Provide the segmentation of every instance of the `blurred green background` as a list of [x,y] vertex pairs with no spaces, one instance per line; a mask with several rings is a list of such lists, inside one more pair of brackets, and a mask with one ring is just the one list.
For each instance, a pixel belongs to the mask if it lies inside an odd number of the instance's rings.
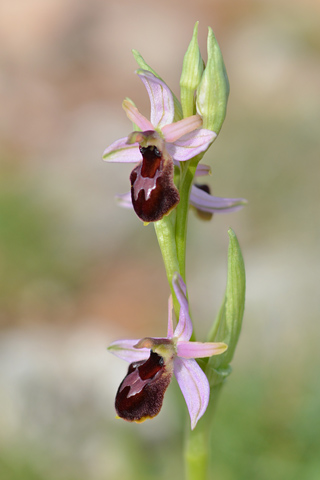
[[227,228],[234,228],[243,250],[247,271],[247,301],[243,330],[231,374],[221,397],[213,430],[212,465],[214,479],[293,479],[318,480],[320,473],[319,293],[320,63],[319,2],[312,0],[232,0],[167,1],[158,2],[49,0],[7,1],[0,2],[0,175],[0,478],[6,480],[93,480],[182,478],[180,421],[187,412],[175,383],[169,388],[160,417],[138,426],[115,420],[113,397],[126,369],[125,363],[108,354],[104,348],[116,338],[163,335],[166,330],[168,288],[152,225],[145,228],[131,212],[118,208],[113,195],[128,190],[130,165],[107,165],[100,160],[103,149],[131,129],[120,104],[129,95],[147,116],[150,104],[143,86],[133,72],[137,68],[130,51],[135,47],[178,95],[182,62],[195,21],[199,19],[199,43],[205,59],[207,26],[212,26],[224,56],[231,87],[227,118],[219,137],[205,158],[212,166],[211,189],[216,195],[248,198],[250,204],[240,212],[216,217],[209,223],[201,222],[190,213],[187,273],[192,310],[199,338],[203,338],[220,306],[226,281]]

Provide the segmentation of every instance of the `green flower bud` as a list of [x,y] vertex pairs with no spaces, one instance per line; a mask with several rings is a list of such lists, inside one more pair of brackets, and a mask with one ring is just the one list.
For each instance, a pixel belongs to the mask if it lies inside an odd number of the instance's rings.
[[231,370],[229,366],[235,352],[241,329],[244,310],[245,298],[245,271],[243,259],[238,241],[236,236],[232,229],[229,229],[228,270],[226,291],[224,300],[207,341],[212,342],[225,342],[228,346],[227,351],[218,357],[211,357],[208,362],[206,371],[211,378],[211,386],[224,380]]
[[[132,52],[135,59],[141,69],[146,70],[150,72],[165,83],[163,79],[146,63],[144,59],[141,55],[137,50],[133,49]],[[174,103],[174,107],[175,111],[174,116],[174,122],[176,122],[182,119],[183,117],[181,105],[179,101],[173,92],[171,91],[173,97]]]
[[218,134],[221,128],[226,115],[227,102],[229,93],[229,83],[221,51],[211,28],[209,27],[207,42],[208,60],[199,86],[197,90],[197,98],[196,102],[197,112],[203,117],[203,127],[213,131]]
[[191,116],[195,113],[195,92],[200,82],[204,68],[204,64],[201,56],[197,38],[198,34],[198,22],[196,22],[193,33],[192,39],[183,60],[183,66],[180,81],[180,95],[183,114],[184,118]]

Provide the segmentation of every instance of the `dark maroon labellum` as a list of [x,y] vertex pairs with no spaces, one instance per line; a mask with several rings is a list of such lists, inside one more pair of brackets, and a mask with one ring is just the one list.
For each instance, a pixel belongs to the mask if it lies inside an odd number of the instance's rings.
[[195,184],[196,187],[208,194],[212,193],[211,192],[209,185],[205,184]]
[[116,395],[115,406],[118,416],[128,421],[141,422],[148,418],[152,418],[158,414],[162,406],[164,394],[170,382],[172,374],[167,371],[163,358],[156,353],[151,351],[149,359],[130,364],[127,375],[121,384]]
[[152,145],[146,147],[139,147],[143,158],[139,165],[130,174],[132,203],[135,211],[139,218],[145,222],[152,222],[160,220],[163,216],[169,213],[178,203],[180,199],[178,191],[173,181],[173,163],[172,158],[167,154],[165,157],[156,146]]

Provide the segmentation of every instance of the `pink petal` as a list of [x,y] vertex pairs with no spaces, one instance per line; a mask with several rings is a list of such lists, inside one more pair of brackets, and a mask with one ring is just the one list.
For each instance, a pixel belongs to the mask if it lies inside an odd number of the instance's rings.
[[202,125],[202,118],[198,115],[195,115],[188,117],[174,123],[166,125],[162,128],[162,132],[164,135],[166,142],[173,143],[181,137],[201,127]]
[[173,277],[172,283],[178,300],[180,304],[180,308],[179,321],[176,328],[174,332],[174,337],[178,338],[185,341],[189,340],[192,334],[193,329],[191,320],[189,314],[189,308],[188,301],[186,297],[186,287],[180,275],[176,273]]
[[126,113],[127,117],[141,129],[141,131],[147,131],[154,130],[154,128],[151,122],[139,112],[139,111],[131,102],[131,101],[127,99],[123,101],[122,105]]
[[114,142],[108,147],[106,149],[103,154],[103,159],[109,162],[137,163],[143,159],[140,152],[138,143],[132,144],[130,145],[126,144],[128,137],[124,137]]
[[204,413],[208,405],[210,392],[209,382],[205,374],[194,359],[184,359],[177,357],[174,360],[174,372],[188,408],[191,420],[191,429],[194,429],[198,421]]
[[244,198],[231,198],[217,197],[213,196],[199,188],[195,185],[193,185],[191,190],[190,199],[190,204],[196,208],[202,211],[210,213],[227,213],[235,211],[241,209],[247,202]]
[[116,356],[130,363],[142,360],[148,359],[150,355],[150,349],[144,348],[138,349],[133,347],[141,340],[139,339],[134,339],[132,340],[122,340],[116,341],[110,344],[108,348],[109,351]]
[[165,125],[172,123],[174,116],[174,104],[171,92],[167,85],[161,80],[148,71],[139,69],[137,72],[140,78],[143,82],[147,90],[150,99],[151,107],[151,117],[150,115],[151,122],[154,127],[161,128]]
[[196,342],[178,341],[177,346],[177,356],[185,358],[200,358],[209,357],[223,353],[227,349],[227,345],[219,342],[215,343],[206,342],[208,343]]
[[216,133],[209,130],[203,129],[197,129],[185,135],[176,141],[172,144],[168,143],[166,146],[169,154],[176,160],[181,161],[185,161],[190,159],[207,149],[216,137]]

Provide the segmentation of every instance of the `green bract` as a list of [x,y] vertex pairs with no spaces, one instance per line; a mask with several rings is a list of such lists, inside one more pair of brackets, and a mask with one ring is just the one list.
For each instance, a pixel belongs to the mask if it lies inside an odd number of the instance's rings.
[[216,384],[223,380],[231,371],[229,365],[233,357],[237,344],[241,330],[245,301],[245,286],[246,286],[244,262],[237,238],[233,230],[229,228],[228,270],[226,290],[224,300],[221,307],[212,329],[208,337],[208,341],[222,341],[228,344],[228,350],[219,357],[208,361],[207,370],[211,377],[212,384]]
[[196,103],[197,111],[203,118],[203,127],[213,131],[218,134],[221,128],[226,115],[226,111],[229,92],[229,84],[227,75],[221,51],[211,28],[209,26],[207,42],[208,61],[197,90],[197,99]]

